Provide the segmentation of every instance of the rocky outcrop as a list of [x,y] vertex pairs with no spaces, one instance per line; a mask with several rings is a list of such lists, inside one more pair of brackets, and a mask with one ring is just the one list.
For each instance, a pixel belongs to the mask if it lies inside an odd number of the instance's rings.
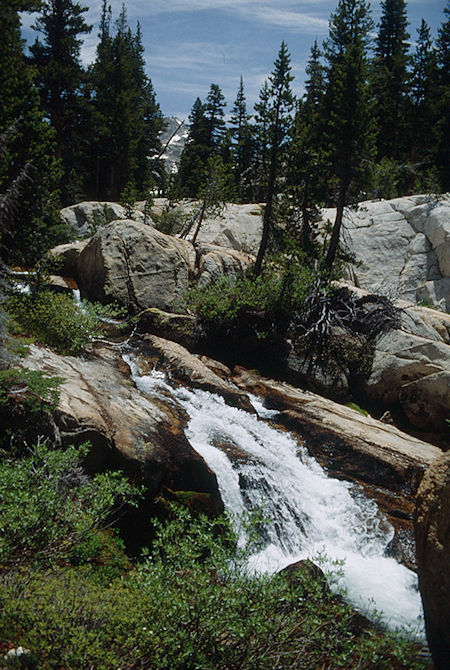
[[56,262],[55,270],[61,275],[71,277],[77,280],[78,274],[78,266],[80,254],[83,251],[89,240],[82,240],[74,242],[60,245],[52,249],[49,253],[51,258],[53,258]]
[[412,425],[422,430],[445,436],[448,431],[448,426],[444,420],[450,416],[450,347],[448,343],[448,334],[450,330],[450,315],[410,305],[404,303],[400,313],[401,319],[400,328],[380,334],[375,340],[375,347],[371,374],[366,385],[367,395],[387,408],[399,405]]
[[198,346],[202,333],[199,325],[195,316],[186,314],[176,314],[164,311],[157,308],[148,308],[139,314],[139,329],[144,332],[151,333],[160,337],[174,341],[190,349]]
[[436,670],[447,670],[450,657],[450,573],[449,568],[450,546],[450,452],[436,459],[425,475],[419,489],[416,500],[415,527],[419,584],[424,610],[426,632]]
[[[210,244],[250,254],[257,254],[262,234],[262,209],[260,204],[240,204],[228,203],[219,216],[207,216],[204,220],[197,238],[199,244]],[[199,207],[199,203],[194,201],[185,201],[170,210],[174,218],[179,217],[180,223],[191,215]],[[151,211],[155,213],[156,217],[161,216],[162,212],[166,210],[168,203],[166,199],[156,198]],[[187,238],[190,239],[194,233],[193,229]],[[183,228],[181,223],[177,229]]]
[[[75,236],[80,237],[85,237],[94,234],[98,228],[118,219],[125,219],[129,217],[127,209],[118,203],[114,202],[85,201],[61,209],[61,220],[71,228]],[[136,209],[132,209],[132,217],[135,221],[144,222],[144,217],[143,213]]]
[[127,219],[111,223],[98,231],[80,254],[78,266],[78,282],[83,297],[104,303],[115,301],[127,307],[135,314],[152,306],[168,312],[182,311],[186,292],[195,267],[195,250],[189,242],[168,236],[144,224]]
[[228,381],[219,376],[201,360],[182,346],[174,342],[151,335],[145,335],[142,339],[143,349],[147,357],[157,356],[164,363],[164,368],[168,370],[173,380],[186,383],[191,387],[200,389],[215,393],[223,397],[226,403],[253,413],[255,412],[246,393],[238,389]]
[[272,381],[238,367],[233,376],[234,383],[244,390],[264,397],[266,406],[280,410],[279,421],[296,432],[304,439],[309,450],[324,465],[331,474],[387,488],[397,492],[415,493],[425,470],[441,452],[438,448],[408,435],[391,426],[343,405],[338,404],[309,392],[303,391],[284,383]]
[[[393,298],[399,297],[412,302],[424,301],[450,310],[450,195],[417,195],[385,201],[370,201],[360,203],[356,209],[347,209],[344,217],[342,238],[348,249],[356,258],[358,265],[349,269],[348,276],[355,285],[375,293],[380,292]],[[331,209],[323,211],[323,220],[334,220],[335,210]]]
[[197,272],[199,286],[204,286],[225,276],[243,277],[247,271],[254,262],[254,257],[241,251],[238,251],[210,244],[200,243],[197,248],[198,267]]
[[163,403],[157,395],[143,394],[134,387],[128,367],[116,351],[100,349],[88,359],[60,356],[48,349],[31,346],[29,356],[24,360],[27,368],[41,370],[49,374],[63,377],[64,381],[60,388],[60,399],[54,415],[56,437],[61,445],[78,444],[88,441],[91,445],[87,461],[87,468],[92,472],[120,468],[136,481],[145,484],[147,499],[151,499],[165,487],[174,490],[185,490],[202,492],[210,494],[213,506],[218,511],[223,509],[215,475],[209,469],[201,457],[191,447],[183,433],[187,418],[181,410]]

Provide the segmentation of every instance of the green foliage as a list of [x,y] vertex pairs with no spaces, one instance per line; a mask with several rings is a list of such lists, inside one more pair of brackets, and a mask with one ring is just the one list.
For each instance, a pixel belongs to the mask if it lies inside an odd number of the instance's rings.
[[14,214],[6,223],[8,229],[2,237],[3,258],[8,263],[31,264],[52,246],[68,240],[68,229],[60,222],[58,209],[60,169],[55,153],[54,131],[45,120],[39,108],[39,95],[33,83],[33,69],[26,63],[20,32],[19,4],[10,0],[6,0],[2,4],[0,23],[2,38],[0,45],[0,89],[2,93],[2,103],[0,107],[0,131],[1,135],[15,123],[15,131],[0,150],[0,193],[4,194],[23,172],[23,167],[27,166],[26,177],[23,181]]
[[321,579],[317,580],[311,570],[298,570],[294,576],[250,574],[246,567],[246,549],[236,549],[236,537],[225,520],[194,519],[185,511],[180,511],[166,525],[155,520],[156,538],[143,562],[129,575],[106,582],[93,579],[92,572],[75,568],[55,568],[50,574],[37,570],[9,574],[0,587],[0,626],[4,639],[15,645],[19,643],[31,651],[38,667],[54,670],[64,667],[80,670],[89,667],[104,670],[131,667],[147,670],[211,670],[253,670],[333,668],[417,670],[421,665],[414,659],[418,648],[405,638],[372,630],[363,633],[354,623],[353,612],[340,600],[330,595]]
[[[206,286],[194,287],[189,293],[188,304],[199,316],[208,331],[225,333],[238,330],[248,324],[249,328],[255,327],[255,335],[263,338],[284,328],[291,312],[302,304],[312,280],[312,269],[302,262],[301,255],[293,254],[289,257],[273,257],[272,263],[268,263],[261,275],[244,277],[224,276]],[[263,328],[269,328],[269,331],[259,328],[258,320]],[[257,318],[252,326],[252,317]]]
[[18,460],[6,460],[0,463],[0,569],[4,570],[24,564],[45,566],[49,558],[53,561],[66,559],[74,546],[84,541],[93,530],[106,523],[111,514],[116,511],[124,501],[130,501],[137,493],[137,489],[130,485],[122,474],[117,472],[108,472],[96,475],[92,480],[82,470],[81,463],[88,450],[87,446],[79,448],[71,447],[65,450],[51,450],[44,444],[39,444],[32,448],[28,457]]
[[120,203],[125,209],[127,218],[132,218],[134,205],[137,199],[137,193],[133,182],[130,181],[122,192],[120,196]]
[[5,405],[8,401],[8,396],[15,395],[20,395],[23,399],[24,404],[28,411],[34,412],[41,409],[44,404],[46,408],[55,407],[58,401],[59,393],[58,388],[64,379],[60,377],[47,377],[43,371],[14,368],[0,369],[0,406]]
[[75,303],[70,295],[59,293],[55,293],[49,290],[41,290],[29,294],[13,292],[9,295],[6,305],[6,309],[16,327],[18,332],[34,337],[39,343],[51,346],[61,353],[66,354],[80,354],[95,337],[99,337],[103,332],[101,322],[102,318],[124,317],[124,310],[114,305],[103,305],[85,302],[80,306]]
[[352,403],[348,403],[346,406],[360,413],[365,416],[368,416],[369,414],[367,411],[360,407],[357,403],[351,402]]

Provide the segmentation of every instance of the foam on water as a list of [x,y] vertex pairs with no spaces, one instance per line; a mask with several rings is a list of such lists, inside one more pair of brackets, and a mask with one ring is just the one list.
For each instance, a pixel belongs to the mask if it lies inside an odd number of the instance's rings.
[[[391,627],[409,627],[422,634],[421,605],[415,574],[386,555],[386,548],[393,536],[393,529],[379,512],[376,504],[348,483],[329,477],[289,432],[279,430],[257,416],[226,405],[222,398],[208,392],[183,388],[173,389],[161,373],[153,372],[148,375],[140,375],[132,359],[127,357],[137,385],[143,392],[168,392],[188,412],[190,419],[186,434],[191,444],[216,474],[220,491],[226,508],[235,517],[246,511],[261,509],[269,521],[264,531],[267,542],[263,550],[251,557],[250,564],[253,570],[274,572],[291,563],[307,557],[317,561],[322,557],[322,569],[343,560],[342,572],[332,579],[332,586],[346,589],[348,601],[368,615],[375,609],[382,613],[383,620]],[[263,408],[259,400],[254,398],[255,409],[265,418],[273,417],[274,412]],[[232,462],[226,453],[226,445],[233,445],[240,455]]]

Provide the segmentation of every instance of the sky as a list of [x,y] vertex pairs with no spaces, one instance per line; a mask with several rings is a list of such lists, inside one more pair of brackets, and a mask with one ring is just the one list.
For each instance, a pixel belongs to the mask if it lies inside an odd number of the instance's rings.
[[[147,73],[152,81],[158,102],[164,115],[186,119],[197,96],[205,100],[211,83],[217,83],[225,94],[228,114],[233,105],[242,75],[249,114],[258,96],[260,88],[271,71],[282,40],[287,43],[291,55],[292,73],[295,77],[292,87],[296,96],[304,92],[305,68],[315,39],[320,46],[327,36],[329,16],[336,10],[337,0],[128,0],[125,2],[129,25],[135,30],[138,20],[141,25]],[[423,17],[430,26],[434,39],[444,19],[444,9],[448,0],[408,0],[407,7],[411,43],[417,36],[417,30]],[[94,61],[102,0],[81,0],[81,4],[90,7],[85,15],[87,22],[93,25],[92,33],[85,38],[81,54],[83,64]],[[30,27],[34,21],[33,15],[23,15],[23,34],[28,41],[33,41],[36,34]],[[381,11],[381,1],[372,1],[371,5],[373,20],[378,23]],[[110,0],[114,20],[120,12],[123,0]]]

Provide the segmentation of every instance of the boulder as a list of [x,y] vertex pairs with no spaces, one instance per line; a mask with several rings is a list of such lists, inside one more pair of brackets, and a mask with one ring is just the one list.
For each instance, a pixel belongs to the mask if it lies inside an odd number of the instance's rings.
[[148,308],[139,314],[139,328],[142,332],[153,334],[178,343],[188,348],[192,348],[198,345],[202,334],[199,326],[196,317],[186,314],[177,314],[166,312],[157,308]]
[[68,276],[77,279],[79,258],[82,251],[83,251],[89,240],[80,240],[72,243],[59,245],[55,247],[49,252],[51,257],[55,259],[57,267],[53,271],[63,276]]
[[195,250],[189,242],[166,235],[144,224],[127,219],[114,222],[100,229],[89,242],[80,255],[78,270],[78,281],[82,296],[90,300],[104,303],[114,301],[129,308],[132,313],[138,313],[151,307],[170,312],[181,311],[187,289],[195,268]]
[[172,379],[183,383],[187,383],[190,387],[205,390],[222,396],[227,404],[254,413],[255,411],[246,393],[238,389],[228,381],[220,377],[209,367],[205,363],[182,346],[174,342],[150,335],[145,335],[142,339],[144,352],[159,358],[170,372]]
[[[370,201],[359,203],[356,209],[347,209],[344,216],[342,238],[346,246],[359,263],[348,270],[348,278],[357,286],[375,293],[380,293],[414,302],[424,300],[450,310],[450,196],[446,194],[441,196],[417,195],[385,201]],[[323,220],[334,220],[335,209],[323,210]]]
[[248,254],[238,251],[210,244],[199,244],[197,249],[198,269],[198,286],[204,286],[215,280],[223,276],[232,276],[243,277],[247,271],[254,262],[254,257]]
[[450,546],[450,452],[436,459],[424,476],[416,497],[415,530],[419,585],[423,604],[427,637],[436,670],[447,670],[449,666],[450,652],[450,572],[449,568]]
[[257,204],[247,204],[241,205],[228,203],[220,216],[206,218],[202,225],[197,239],[199,243],[208,243],[256,255],[260,244],[262,232],[262,215],[261,206]]
[[[197,238],[198,244],[210,244],[250,254],[257,254],[262,234],[262,206],[258,204],[240,204],[228,203],[219,216],[206,216],[203,222]],[[182,221],[188,219],[201,204],[195,201],[185,201],[170,210],[175,220],[178,214],[180,223],[178,227],[182,228]],[[151,212],[155,214],[155,218],[160,217],[163,212],[167,210],[168,203],[167,199],[155,198]],[[194,229],[188,234],[188,239],[192,238]]]
[[302,391],[287,384],[263,378],[255,373],[237,367],[232,378],[235,384],[244,390],[264,397],[268,407],[280,410],[279,422],[298,433],[313,456],[323,464],[331,474],[360,482],[383,487],[399,493],[415,493],[425,470],[441,452],[438,448],[404,433],[392,426],[365,415],[351,408],[336,403],[310,392]]
[[[107,224],[115,220],[128,218],[127,209],[118,203],[114,202],[85,201],[63,208],[60,213],[62,221],[68,225],[77,237],[85,237],[94,234],[99,227]],[[144,221],[144,217],[143,213],[136,209],[132,209],[132,219],[142,222]]]
[[120,468],[135,480],[145,485],[147,498],[152,499],[165,487],[175,490],[187,490],[208,493],[217,511],[221,511],[222,505],[215,475],[209,469],[201,457],[191,447],[184,434],[187,418],[182,410],[162,402],[160,396],[140,393],[132,382],[129,369],[117,351],[106,349],[99,349],[88,359],[60,356],[48,349],[32,346],[24,364],[27,368],[41,370],[50,375],[62,376],[64,380],[60,388],[60,397],[54,416],[58,441],[62,446],[90,442],[91,446],[87,461],[87,468],[92,472]]
[[397,329],[380,335],[375,341],[375,351],[371,373],[366,385],[366,390],[370,398],[375,399],[385,407],[389,407],[399,403],[411,423],[418,428],[438,433],[446,430],[445,418],[450,415],[449,371],[450,367],[450,346],[442,341],[435,329],[431,330],[435,335],[433,339],[416,335],[401,329]]

